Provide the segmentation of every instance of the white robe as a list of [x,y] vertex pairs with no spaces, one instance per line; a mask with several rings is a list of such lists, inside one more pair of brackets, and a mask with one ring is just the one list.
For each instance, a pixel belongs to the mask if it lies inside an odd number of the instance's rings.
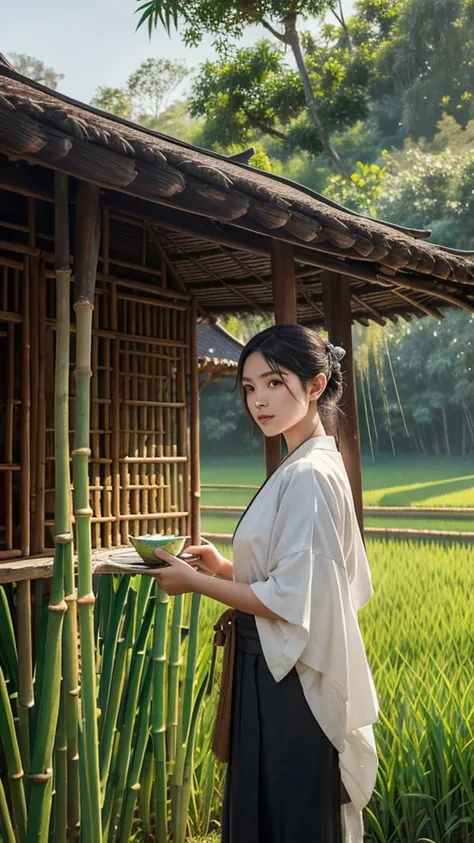
[[351,801],[342,807],[343,843],[361,843],[363,836],[362,811],[370,799],[377,773],[377,757],[372,726],[378,716],[378,703],[356,615],[372,594],[371,576],[357,521],[348,477],[333,436],[310,438],[290,454],[264,484],[251,503],[237,526],[233,541],[234,580],[249,584],[260,601],[284,621],[256,618],[263,653],[274,679],[279,682],[296,666],[307,702],[322,729],[338,751],[341,778]]

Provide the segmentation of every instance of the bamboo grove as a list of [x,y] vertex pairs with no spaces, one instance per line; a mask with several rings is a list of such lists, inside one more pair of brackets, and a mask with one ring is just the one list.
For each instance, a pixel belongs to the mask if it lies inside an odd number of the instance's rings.
[[[76,201],[76,255],[72,280],[70,263],[68,177],[56,173],[54,233],[55,253],[54,492],[54,561],[50,585],[38,578],[34,584],[32,607],[30,581],[0,586],[0,747],[0,839],[6,843],[36,843],[78,841],[93,843],[124,843],[129,840],[140,816],[140,827],[159,843],[185,840],[191,789],[194,744],[199,712],[207,689],[207,660],[198,656],[199,598],[177,597],[172,604],[151,577],[93,576],[92,551],[94,532],[102,521],[91,506],[90,468],[91,442],[99,427],[91,379],[98,374],[97,335],[93,335],[95,282],[101,235],[99,188],[81,182]],[[187,453],[186,405],[179,402],[176,387],[164,374],[164,355],[149,353],[145,383],[160,383],[159,401],[130,398],[131,407],[153,407],[159,415],[147,418],[145,411],[122,426],[134,429],[150,427],[167,431],[163,457],[137,457],[140,466],[161,463],[167,483],[155,476],[155,511],[131,488],[137,517],[141,506],[151,523],[174,507],[165,490],[189,487],[197,501],[197,383],[190,388],[191,429],[189,445],[196,455],[178,476],[176,452]],[[182,496],[167,523],[178,530],[188,527],[195,542],[199,535],[199,514]],[[182,322],[190,339],[195,345],[196,315],[192,305],[181,305]],[[185,344],[168,340],[173,360],[184,362]],[[111,516],[105,516],[107,546],[112,547]],[[140,517],[130,527],[136,535],[143,526]],[[120,544],[124,536],[119,521],[115,543]],[[177,425],[171,412],[178,406],[181,420]],[[181,388],[185,387],[185,370],[180,366]],[[112,460],[96,458],[108,470]],[[92,479],[96,489],[102,483],[100,474]],[[135,372],[125,371],[130,382]],[[125,365],[116,354],[117,366]]]

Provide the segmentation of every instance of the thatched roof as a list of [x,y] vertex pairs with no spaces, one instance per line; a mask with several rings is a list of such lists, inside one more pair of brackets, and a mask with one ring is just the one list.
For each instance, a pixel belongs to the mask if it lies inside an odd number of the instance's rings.
[[235,375],[243,345],[217,322],[212,324],[200,323],[197,328],[197,347],[199,371],[208,374],[212,374],[214,378]]
[[[474,312],[474,253],[460,253],[425,241],[429,233],[400,228],[352,213],[305,188],[221,156],[150,131],[77,102],[27,80],[0,62],[0,154],[41,166],[28,173],[45,193],[52,190],[45,168],[55,169],[102,186],[104,205],[150,223],[182,286],[195,295],[208,315],[234,311],[268,311],[272,305],[270,250],[272,237],[292,243],[296,265],[299,321],[309,324],[322,321],[321,271],[330,270],[351,277],[352,317],[365,324],[372,319],[382,324],[399,313],[407,318],[428,314],[440,317],[439,306],[456,304]],[[0,160],[0,184],[6,186],[5,171],[10,166],[6,157]]]

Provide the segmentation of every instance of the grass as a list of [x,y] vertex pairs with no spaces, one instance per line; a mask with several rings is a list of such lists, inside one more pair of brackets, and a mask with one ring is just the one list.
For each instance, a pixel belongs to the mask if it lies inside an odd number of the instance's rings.
[[[395,506],[474,507],[474,457],[448,460],[425,457],[409,458],[405,457],[385,458],[374,464],[365,460],[363,472],[364,502],[366,506]],[[201,469],[201,483],[208,484],[260,485],[266,476],[263,460],[242,457],[237,459],[204,460]],[[378,517],[371,516],[366,518],[366,526],[372,526],[474,532],[474,519],[457,519],[444,516],[437,518]],[[202,494],[202,505],[246,506],[256,492],[249,490],[204,490]],[[239,515],[203,515],[203,529],[208,532],[233,533]]]
[[[472,675],[473,615],[472,580],[474,561],[474,548],[466,545],[368,539],[367,546],[374,582],[374,596],[360,614],[360,622],[381,706],[380,720],[375,729],[380,761],[377,785],[366,816],[366,843],[418,843],[423,840],[440,843],[474,843],[474,753],[474,679]],[[213,814],[217,820],[221,810],[222,773],[217,769]],[[217,608],[205,605],[202,623],[209,628]],[[203,836],[192,843],[214,843],[216,838]],[[228,545],[219,547],[228,558],[232,552]]]

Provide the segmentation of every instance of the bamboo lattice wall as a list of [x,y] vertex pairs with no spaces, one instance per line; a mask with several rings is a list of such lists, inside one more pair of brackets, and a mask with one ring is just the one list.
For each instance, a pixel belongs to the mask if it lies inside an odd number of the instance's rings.
[[[93,320],[90,491],[93,547],[104,548],[128,544],[128,536],[152,532],[189,532],[189,451],[187,421],[187,379],[189,336],[189,297],[168,287],[167,267],[157,243],[148,242],[147,228],[134,220],[115,218],[105,211]],[[53,547],[52,530],[54,519],[54,409],[55,293],[52,202],[0,190],[0,560],[39,554]],[[74,380],[71,376],[70,420],[74,418]],[[75,358],[73,330],[71,360]]]

